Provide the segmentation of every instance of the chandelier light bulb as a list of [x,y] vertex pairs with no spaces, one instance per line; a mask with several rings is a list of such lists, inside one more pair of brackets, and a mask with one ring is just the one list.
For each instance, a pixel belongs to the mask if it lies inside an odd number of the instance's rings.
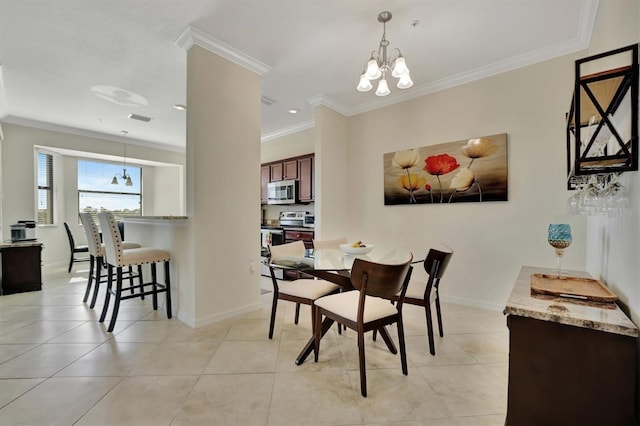
[[372,86],[370,81],[366,76],[364,72],[360,77],[360,79],[359,83],[357,87],[357,90],[361,92],[365,92],[371,90]]
[[404,57],[400,55],[396,60],[395,63],[394,67],[392,71],[392,76],[395,78],[399,78],[405,73],[409,71],[406,65],[406,63]]
[[413,86],[413,82],[410,77],[410,73],[408,69],[407,69],[405,73],[401,75],[397,84],[398,89],[405,89],[409,88]]
[[366,77],[370,80],[374,80],[379,78],[382,74],[375,59],[371,58],[368,63],[366,72],[365,73]]
[[379,82],[378,87],[375,93],[378,96],[386,96],[390,94],[390,92],[386,79],[383,77]]

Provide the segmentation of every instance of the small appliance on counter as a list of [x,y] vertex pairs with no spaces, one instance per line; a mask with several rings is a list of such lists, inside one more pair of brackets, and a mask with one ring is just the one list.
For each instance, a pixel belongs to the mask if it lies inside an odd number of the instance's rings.
[[315,226],[315,215],[307,212],[304,216],[303,221],[303,227],[312,228],[316,227]]
[[32,220],[19,220],[18,223],[10,225],[11,231],[11,242],[28,241],[36,241],[35,232],[36,222]]

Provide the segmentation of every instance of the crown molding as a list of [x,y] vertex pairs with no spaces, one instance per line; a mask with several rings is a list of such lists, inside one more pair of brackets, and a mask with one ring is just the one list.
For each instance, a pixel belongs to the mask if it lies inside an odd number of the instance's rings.
[[312,97],[307,101],[313,106],[324,105],[346,116],[351,116],[374,110],[419,97],[444,90],[489,77],[586,49],[589,47],[598,10],[599,0],[583,0],[579,13],[578,31],[575,38],[568,41],[525,53],[511,58],[415,87],[410,91],[394,93],[388,96],[358,105],[354,107],[348,107],[323,94]]
[[221,41],[214,38],[200,29],[189,25],[176,40],[175,44],[187,51],[194,45],[201,47],[261,76],[272,69],[271,67],[231,46]]
[[10,115],[2,119],[3,123],[16,125],[51,131],[85,137],[135,145],[147,148],[171,152],[182,153],[186,153],[186,148],[172,145],[160,144],[133,138],[128,136],[126,137],[94,131],[45,122],[21,117],[16,117]]
[[272,132],[268,133],[261,137],[261,142],[266,142],[274,139],[305,130],[312,128],[316,125],[314,120],[309,120]]

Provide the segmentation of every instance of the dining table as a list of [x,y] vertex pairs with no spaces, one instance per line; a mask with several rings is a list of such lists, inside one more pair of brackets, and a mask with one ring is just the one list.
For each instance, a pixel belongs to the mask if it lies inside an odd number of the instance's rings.
[[[291,256],[274,257],[270,259],[269,266],[275,268],[298,270],[307,274],[339,285],[343,291],[351,291],[356,290],[351,282],[350,274],[354,261],[358,258],[373,262],[385,264],[396,264],[404,262],[412,255],[411,250],[404,248],[394,248],[373,246],[371,251],[365,254],[349,254],[338,248],[316,249],[307,249],[303,257]],[[301,365],[314,350],[314,337],[313,334],[295,360],[295,365]],[[396,354],[398,350],[385,327],[377,330],[391,353]],[[324,336],[335,321],[326,317],[322,322],[321,336]],[[412,263],[423,262],[413,258]]]

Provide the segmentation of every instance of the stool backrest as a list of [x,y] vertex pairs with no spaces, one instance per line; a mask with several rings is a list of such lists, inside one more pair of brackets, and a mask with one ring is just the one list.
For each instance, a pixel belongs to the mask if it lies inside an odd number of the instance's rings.
[[83,212],[79,214],[86,236],[90,254],[95,257],[104,257],[104,249],[101,243],[100,237],[100,233],[96,223],[90,213]]
[[121,238],[117,223],[112,213],[108,212],[102,212],[97,214],[102,231],[102,235],[105,246],[105,261],[109,264],[118,267],[124,266],[122,260],[122,252],[123,250]]

